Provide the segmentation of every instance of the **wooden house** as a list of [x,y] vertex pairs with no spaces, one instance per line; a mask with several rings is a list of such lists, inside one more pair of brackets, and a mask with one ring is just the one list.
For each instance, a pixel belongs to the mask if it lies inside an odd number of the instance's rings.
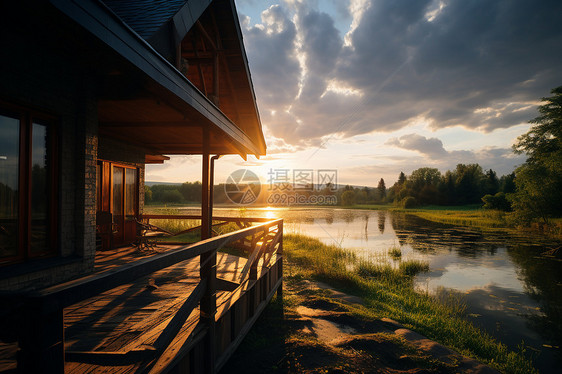
[[[215,372],[224,364],[282,282],[282,221],[212,217],[212,155],[265,155],[266,149],[234,0],[25,0],[0,4],[0,179],[0,369],[28,372]],[[200,220],[201,242],[171,245],[150,256],[135,257],[129,244],[139,240],[139,222],[157,217],[143,214],[145,164],[165,162],[173,154],[202,155],[202,216],[167,218]],[[212,224],[221,221],[235,221],[241,230],[213,237]],[[154,296],[147,297],[146,280],[155,281],[165,270],[169,276]],[[231,245],[246,246],[246,257],[218,254],[219,249]]]

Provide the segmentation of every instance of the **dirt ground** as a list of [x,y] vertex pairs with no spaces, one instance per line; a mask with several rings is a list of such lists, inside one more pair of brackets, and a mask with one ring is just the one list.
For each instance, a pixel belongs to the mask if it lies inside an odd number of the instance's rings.
[[338,292],[321,283],[305,281],[285,281],[283,300],[274,299],[236,352],[222,370],[221,374],[232,373],[409,373],[413,374],[432,373],[497,373],[496,371],[476,361],[467,358],[408,329],[389,319],[366,321],[352,314],[353,305],[362,303],[361,299]]

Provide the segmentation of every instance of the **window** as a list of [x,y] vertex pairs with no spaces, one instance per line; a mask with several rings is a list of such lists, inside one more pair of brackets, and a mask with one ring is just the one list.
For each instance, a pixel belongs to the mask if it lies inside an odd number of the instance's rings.
[[11,107],[6,110],[1,105],[0,110],[0,264],[16,262],[31,258],[53,255],[56,247],[55,193],[54,156],[54,125],[52,119],[29,110]]

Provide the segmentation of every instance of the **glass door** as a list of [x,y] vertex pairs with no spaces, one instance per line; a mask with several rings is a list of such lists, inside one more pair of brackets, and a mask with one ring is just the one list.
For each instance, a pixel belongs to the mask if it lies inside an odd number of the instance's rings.
[[124,167],[114,166],[112,168],[112,213],[114,228],[113,226],[114,233],[113,240],[113,244],[118,246],[124,244],[125,240],[124,235],[124,190],[123,192],[124,185],[123,181],[124,177]]

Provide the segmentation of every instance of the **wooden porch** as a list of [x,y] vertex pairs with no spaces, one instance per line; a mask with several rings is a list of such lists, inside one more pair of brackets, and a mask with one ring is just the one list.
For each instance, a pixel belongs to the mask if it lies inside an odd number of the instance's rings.
[[[135,247],[121,248],[114,251],[100,252],[96,258],[95,272],[89,276],[25,295],[22,322],[27,328],[19,333],[18,371],[83,373],[100,372],[125,373],[155,373],[166,372],[197,373],[218,371],[234,351],[276,291],[281,291],[282,273],[282,220],[273,220],[191,244],[158,245],[156,254],[139,254]],[[16,363],[3,360],[0,370],[13,368]],[[238,219],[242,226],[249,225],[252,219]]]

